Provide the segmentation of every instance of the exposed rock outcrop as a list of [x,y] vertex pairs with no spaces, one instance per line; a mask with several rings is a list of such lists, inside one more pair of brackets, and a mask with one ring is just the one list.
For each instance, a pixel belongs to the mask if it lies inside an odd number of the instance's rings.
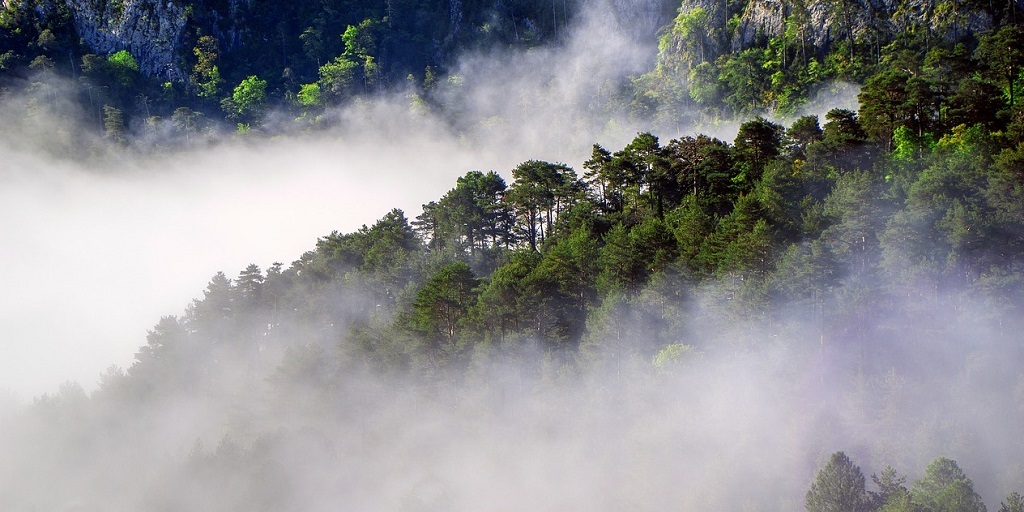
[[654,35],[657,30],[671,20],[672,7],[665,0],[611,0],[610,4],[621,24],[636,35],[638,39],[647,39]]
[[989,13],[942,0],[811,0],[804,2],[777,0],[751,0],[743,11],[731,43],[732,50],[737,51],[755,45],[767,38],[783,36],[789,21],[801,28],[807,43],[820,50],[826,50],[842,39],[851,37],[859,42],[880,39],[891,39],[891,35],[910,30],[926,30],[932,37],[954,40],[966,33],[985,32],[993,27],[993,21]]
[[186,10],[177,0],[65,0],[72,12],[79,37],[97,54],[108,54],[127,49],[139,64],[140,74],[175,81],[183,81],[185,77],[177,56],[186,22]]
[[[707,51],[700,60],[713,60],[722,53],[739,51],[755,46],[763,45],[768,39],[783,36],[789,26],[802,38],[804,44],[822,54],[844,39],[853,39],[860,44],[891,40],[895,34],[908,31],[922,30],[935,39],[956,40],[968,33],[980,33],[991,29],[996,24],[989,12],[977,6],[971,7],[945,0],[749,0],[741,12],[728,11],[733,20],[726,29],[725,1],[720,0],[682,0],[680,12],[687,13],[699,8],[708,13],[706,38],[702,45]],[[687,47],[684,41],[678,41],[668,46]],[[1016,0],[1019,9],[1024,4],[1024,0]]]

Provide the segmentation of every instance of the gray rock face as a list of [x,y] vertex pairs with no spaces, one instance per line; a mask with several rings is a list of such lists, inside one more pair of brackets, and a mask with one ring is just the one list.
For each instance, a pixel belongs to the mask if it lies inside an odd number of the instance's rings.
[[795,23],[808,46],[821,53],[827,51],[840,41],[851,37],[860,42],[890,39],[892,35],[912,29],[927,30],[930,37],[938,39],[956,39],[968,32],[983,32],[993,27],[993,21],[988,14],[980,10],[972,10],[945,0],[808,0],[802,3],[789,0],[750,0],[739,15],[734,29],[726,39],[721,36],[725,31],[724,1],[720,0],[682,0],[680,10],[685,13],[701,7],[709,13],[708,40],[705,47],[710,51],[704,60],[713,60],[726,51],[738,51],[762,44],[768,39],[783,36],[788,23]]
[[666,18],[666,6],[664,0],[611,0],[610,4],[621,24],[634,33],[640,40],[654,35],[659,28],[670,20]]
[[825,50],[844,38],[852,37],[858,40],[873,40],[875,34],[891,35],[919,27],[929,31],[931,37],[955,39],[967,32],[982,32],[992,28],[993,22],[988,14],[959,6],[954,8],[953,3],[940,0],[809,0],[803,12],[797,12],[795,3],[778,0],[752,0],[742,14],[731,44],[733,51],[749,47],[766,38],[783,36],[788,19],[803,19],[808,43],[821,50]]
[[127,49],[136,60],[143,75],[175,81],[185,80],[177,55],[186,21],[185,8],[175,0],[65,0],[73,15],[76,28],[81,39],[97,54],[108,54]]

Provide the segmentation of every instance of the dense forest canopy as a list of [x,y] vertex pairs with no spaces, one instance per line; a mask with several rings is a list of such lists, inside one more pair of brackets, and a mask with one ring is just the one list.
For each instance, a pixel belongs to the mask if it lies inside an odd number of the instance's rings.
[[[0,506],[14,510],[334,509],[338,507],[387,510],[493,509],[908,510],[1022,510],[1024,399],[1021,283],[1024,279],[1024,26],[1017,5],[885,4],[786,2],[777,17],[752,1],[643,5],[661,23],[649,67],[631,75],[604,74],[589,96],[587,121],[623,119],[648,126],[615,146],[594,141],[583,162],[526,159],[506,169],[459,171],[449,190],[412,213],[397,208],[355,231],[326,233],[293,262],[217,273],[185,311],[158,319],[128,368],[111,366],[92,393],[71,382],[0,419]],[[185,14],[177,63],[182,73],[149,69],[128,48],[95,55],[79,30],[79,4],[7,1],[0,19],[0,78],[18,124],[53,118],[103,127],[96,138],[65,132],[53,155],[160,155],[238,138],[252,145],[296,131],[328,132],[353,112],[374,96],[406,113],[432,114],[470,143],[511,119],[479,118],[470,104],[499,102],[460,71],[505,57],[572,48],[588,2],[393,2],[364,6],[357,2],[298,2],[268,13],[263,2],[168,3]],[[800,113],[811,95],[836,79],[859,84],[858,107]],[[737,122],[734,137],[698,130],[670,137],[680,126]],[[115,18],[142,5],[125,0],[98,10]],[[628,9],[612,10],[623,24],[651,25]],[[834,36],[824,37],[814,20],[827,20]],[[57,86],[71,92],[66,104],[53,91]],[[867,461],[871,482],[854,460]]]

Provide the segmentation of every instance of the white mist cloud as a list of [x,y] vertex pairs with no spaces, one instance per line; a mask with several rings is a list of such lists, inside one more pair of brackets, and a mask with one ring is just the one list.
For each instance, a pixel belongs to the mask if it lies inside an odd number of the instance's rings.
[[[49,106],[59,118],[46,118],[47,109],[17,110],[12,98],[2,116],[31,137],[9,137],[2,147],[0,213],[6,221],[0,228],[0,255],[8,277],[0,305],[0,389],[9,389],[24,399],[49,390],[69,378],[91,390],[98,374],[111,364],[129,366],[136,348],[145,342],[145,332],[164,314],[180,314],[214,273],[221,270],[233,277],[250,262],[265,268],[275,261],[289,263],[331,230],[347,232],[374,221],[393,207],[403,208],[409,218],[418,215],[420,205],[441,196],[459,176],[472,169],[494,170],[505,175],[517,164],[533,157],[577,164],[587,157],[594,141],[617,147],[643,129],[604,103],[625,76],[641,72],[653,57],[653,37],[636,37],[660,8],[660,2],[634,2],[618,6],[595,0],[565,41],[553,47],[465,56],[455,73],[463,83],[442,93],[444,108],[426,117],[412,115],[405,94],[361,102],[336,114],[341,126],[325,134],[214,144],[208,148],[148,158],[94,154],[96,129],[68,129],[73,119],[88,117],[60,99],[57,89],[35,93],[36,105]],[[72,159],[51,157],[62,150],[75,153]]]
[[[701,300],[679,321],[690,324],[704,355],[668,374],[655,375],[646,361],[630,361],[623,377],[539,378],[535,367],[492,369],[454,389],[404,388],[370,375],[342,372],[329,399],[322,389],[274,388],[261,377],[207,394],[125,407],[102,395],[81,412],[65,403],[15,412],[7,389],[26,399],[72,378],[90,390],[100,372],[113,362],[126,367],[161,314],[180,314],[219,269],[232,277],[248,264],[289,263],[331,230],[352,231],[399,206],[412,218],[424,202],[439,198],[468,169],[507,171],[524,159],[543,158],[578,165],[595,141],[616,149],[644,127],[599,101],[618,80],[643,69],[647,45],[630,37],[613,10],[596,10],[558,48],[466,57],[456,73],[464,85],[438,93],[446,108],[425,117],[411,114],[405,95],[367,100],[335,113],[339,125],[323,134],[220,142],[204,149],[146,157],[58,159],[36,146],[46,130],[32,129],[32,138],[8,137],[0,146],[0,254],[5,286],[0,301],[0,507],[58,510],[222,510],[257,497],[261,506],[309,510],[797,510],[815,472],[832,451],[847,450],[868,475],[890,464],[914,480],[929,460],[942,454],[958,459],[991,505],[1021,484],[1019,427],[1024,380],[1011,355],[1011,336],[975,328],[938,341],[921,332],[881,333],[870,347],[849,347],[797,312],[785,332],[763,332],[764,325],[715,316]],[[228,463],[197,472],[192,452]],[[60,140],[74,147],[89,147],[63,130]],[[730,141],[736,130],[730,125],[713,133]],[[821,115],[834,106],[829,100],[807,111]],[[35,417],[56,411],[77,421]],[[75,393],[62,391],[58,399],[73,401]]]
[[818,117],[821,124],[825,124],[825,116],[831,109],[844,109],[857,112],[859,108],[858,95],[860,91],[860,86],[853,83],[836,81],[822,83],[813,93],[806,103],[798,109],[797,116],[808,115],[813,115]]
[[313,247],[316,238],[336,230],[348,232],[373,221],[395,206],[415,217],[420,204],[442,195],[462,169],[471,168],[473,156],[446,141],[428,144],[407,137],[390,139],[386,145],[330,139],[228,145],[153,162],[134,162],[112,171],[32,159],[19,160],[18,167],[3,170],[4,187],[0,192],[0,215],[11,221],[0,224],[0,259],[5,262],[7,292],[0,301],[0,339],[4,340],[0,388],[9,387],[24,398],[51,389],[68,378],[91,388],[100,372],[110,364],[129,365],[136,348],[145,342],[145,332],[163,314],[180,314],[216,271],[223,270],[232,278],[251,261],[265,268],[275,261],[289,262]]

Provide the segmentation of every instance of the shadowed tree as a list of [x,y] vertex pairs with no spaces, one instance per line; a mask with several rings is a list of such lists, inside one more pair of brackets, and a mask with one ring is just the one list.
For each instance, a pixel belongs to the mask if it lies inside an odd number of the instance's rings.
[[960,124],[970,126],[981,123],[988,129],[994,131],[998,125],[998,118],[997,113],[1003,105],[1000,89],[994,84],[975,75],[961,79],[949,98],[948,123],[953,126]]
[[571,168],[563,164],[531,160],[518,165],[512,172],[515,181],[509,189],[506,200],[512,207],[516,216],[519,230],[532,249],[536,250],[550,234],[559,215],[573,206],[582,195],[584,186]]
[[597,199],[604,212],[621,210],[621,194],[616,198],[616,190],[613,186],[610,179],[610,164],[612,160],[612,154],[607,150],[598,144],[593,144],[591,158],[582,164],[587,171],[584,175],[585,182]]
[[439,220],[437,214],[439,204],[435,201],[431,201],[421,206],[423,211],[411,224],[415,233],[424,244],[431,250],[437,250],[443,247],[443,241],[438,237],[439,227]]
[[807,165],[815,169],[829,168],[837,170],[864,169],[870,168],[870,164],[874,161],[870,145],[866,144],[867,136],[862,127],[856,112],[844,109],[832,109],[826,115],[821,139],[810,144],[806,147]]
[[786,151],[789,156],[794,159],[806,159],[806,149],[812,143],[822,139],[824,133],[820,126],[817,116],[809,115],[798,118],[785,132],[785,141]]
[[403,288],[411,278],[412,264],[412,257],[421,247],[413,229],[407,220],[402,210],[396,208],[392,210],[371,227],[361,229],[360,234],[364,235],[365,249],[361,271],[374,275],[384,287],[391,289],[385,291],[389,296],[391,291]]
[[451,190],[435,204],[429,203],[424,206],[424,214],[418,220],[423,232],[433,231],[432,247],[453,247],[461,251],[467,250],[474,256],[478,250],[501,246],[509,246],[511,237],[510,228],[511,221],[510,215],[502,201],[506,191],[506,184],[500,176],[493,172],[470,171],[458,179],[455,188]]
[[991,74],[996,82],[1000,84],[1004,89],[1008,104],[1011,109],[1016,106],[1017,100],[1016,93],[1017,81],[1024,66],[1024,26],[1013,24],[1007,24],[995,32],[981,38],[975,55],[981,63],[987,63]]
[[660,146],[659,139],[649,132],[640,133],[621,151],[614,155],[623,173],[622,178],[626,187],[634,187],[638,197],[644,196],[659,218],[663,218],[666,203],[673,206],[679,203],[679,188],[670,167],[665,150]]
[[232,281],[222,272],[217,272],[208,284],[207,288],[203,292],[203,298],[194,300],[186,314],[186,325],[189,330],[198,334],[206,340],[213,343],[222,343],[228,340],[233,335],[234,319],[236,311],[235,299],[236,295]]
[[582,226],[558,241],[544,253],[543,259],[527,277],[524,284],[525,293],[535,314],[532,318],[531,333],[556,344],[566,341],[577,342],[582,332],[587,309],[597,301],[594,284],[598,270],[599,251],[596,239],[587,226]]
[[724,215],[728,210],[732,197],[732,179],[735,175],[733,150],[726,142],[703,135],[692,137],[684,137],[670,141],[666,149],[674,173],[682,189],[692,193],[693,197],[699,197],[701,204],[715,214]]
[[718,65],[719,69],[718,82],[724,84],[727,92],[723,101],[738,115],[750,114],[759,110],[763,105],[763,96],[770,83],[768,70],[765,69],[765,57],[767,53],[765,49],[755,47],[746,49],[727,58],[723,56],[718,59]]
[[673,234],[661,220],[653,217],[630,229],[622,224],[615,225],[604,237],[605,244],[600,253],[599,261],[602,271],[598,277],[599,288],[604,292],[612,290],[621,290],[629,294],[638,292],[652,274],[662,270],[679,256],[677,242]]
[[198,345],[183,321],[173,316],[164,316],[146,335],[147,344],[140,347],[135,356],[135,361],[129,369],[127,373],[135,392],[143,393],[179,391],[185,389],[191,389],[200,384],[206,376],[211,362],[206,351]]
[[907,89],[909,77],[907,72],[890,70],[875,75],[868,79],[858,96],[860,107],[859,115],[865,131],[877,141],[890,146],[894,131],[906,118],[905,105],[908,100],[908,94]]
[[527,277],[537,266],[541,260],[541,254],[532,250],[519,250],[511,254],[509,262],[499,267],[492,273],[488,282],[482,289],[478,301],[473,309],[473,320],[477,328],[484,332],[496,335],[499,341],[504,341],[506,334],[518,332],[530,321],[530,317],[534,312],[530,305],[529,297],[526,288],[528,284]]
[[441,267],[420,289],[413,303],[413,315],[412,319],[414,328],[428,339],[428,355],[433,363],[437,364],[436,357],[443,354],[452,355],[457,348],[458,328],[467,312],[476,300],[476,289],[478,282],[468,264],[460,261]]
[[734,142],[734,150],[738,175],[734,179],[745,189],[752,187],[753,183],[760,179],[768,162],[780,154],[782,138],[784,131],[783,127],[758,116],[756,119],[743,123],[740,127]]

